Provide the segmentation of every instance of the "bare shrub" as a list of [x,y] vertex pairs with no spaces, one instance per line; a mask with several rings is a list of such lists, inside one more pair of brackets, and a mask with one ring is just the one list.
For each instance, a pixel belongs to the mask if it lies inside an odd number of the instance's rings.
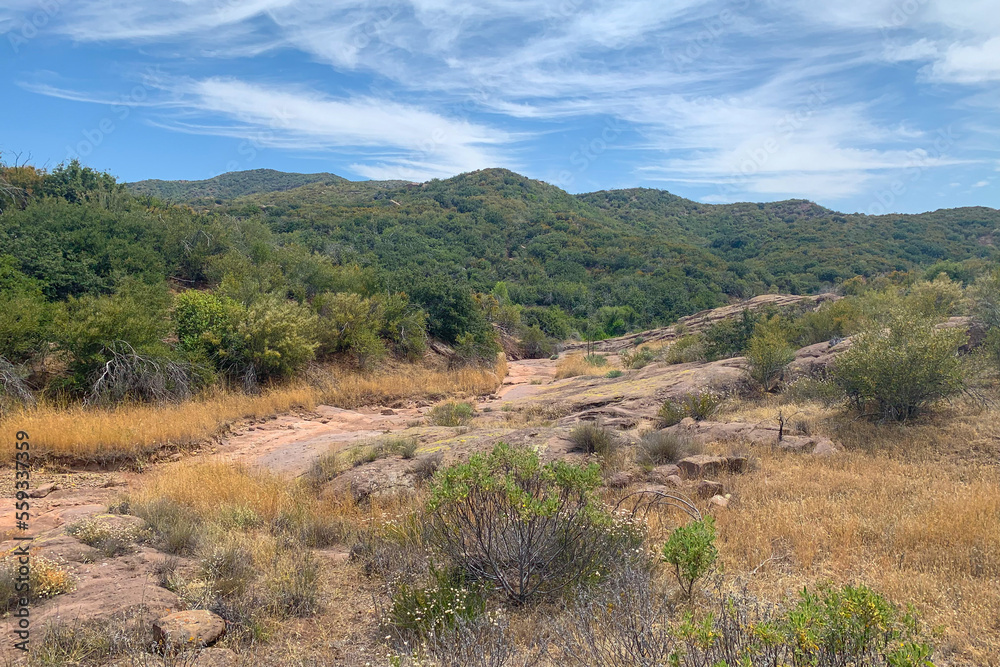
[[658,465],[674,463],[686,457],[700,453],[702,449],[700,445],[691,439],[678,434],[664,431],[652,431],[644,433],[641,437],[637,453],[638,463],[648,465]]
[[416,477],[418,481],[426,481],[432,478],[443,462],[443,451],[437,451],[419,458],[410,466],[410,472]]
[[112,404],[130,400],[140,402],[177,402],[191,397],[198,387],[197,375],[192,364],[139,353],[125,341],[117,341],[107,348],[111,357],[96,373],[86,402],[92,404]]

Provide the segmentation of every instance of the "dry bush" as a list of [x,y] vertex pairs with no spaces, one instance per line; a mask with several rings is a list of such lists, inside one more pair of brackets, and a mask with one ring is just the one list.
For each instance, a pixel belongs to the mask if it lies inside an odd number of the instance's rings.
[[604,427],[598,423],[582,422],[569,433],[569,439],[573,442],[576,449],[588,454],[596,454],[607,457],[615,453],[621,446],[621,440],[618,434],[608,428]]
[[653,466],[674,463],[686,457],[701,453],[702,447],[691,439],[676,433],[669,433],[665,431],[650,431],[642,434],[637,451],[637,459],[640,464]]
[[599,366],[588,362],[584,355],[577,354],[567,356],[559,360],[556,366],[555,379],[561,379],[579,376],[604,376],[608,371],[607,366]]
[[[73,579],[69,572],[54,561],[43,556],[30,555],[29,587],[28,596],[31,601],[49,598],[71,591],[75,586]],[[17,605],[22,593],[16,589],[19,575],[19,557],[12,553],[6,553],[0,560],[0,611],[6,611]]]

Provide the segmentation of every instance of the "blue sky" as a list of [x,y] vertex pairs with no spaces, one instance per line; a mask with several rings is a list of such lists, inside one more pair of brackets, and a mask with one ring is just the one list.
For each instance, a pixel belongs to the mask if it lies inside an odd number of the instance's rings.
[[707,203],[805,198],[847,212],[913,212],[968,205],[1000,205],[1000,0],[724,0],[716,3],[687,0],[480,0],[476,2],[313,0],[5,0],[0,7],[0,58],[4,104],[0,105],[0,152],[50,167],[73,157],[124,179],[202,179],[227,171],[265,167],[298,172],[330,171],[354,180],[393,178],[424,180],[496,165],[577,192],[636,186],[657,187]]

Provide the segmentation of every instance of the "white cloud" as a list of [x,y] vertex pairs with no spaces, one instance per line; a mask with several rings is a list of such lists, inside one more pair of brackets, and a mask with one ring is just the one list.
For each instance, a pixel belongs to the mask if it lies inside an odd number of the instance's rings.
[[972,186],[975,188],[981,188],[990,185],[990,182],[986,180],[983,180],[979,181]]
[[926,73],[931,80],[952,83],[977,84],[1000,81],[1000,35],[976,44],[953,44],[944,51],[939,60],[929,67]]

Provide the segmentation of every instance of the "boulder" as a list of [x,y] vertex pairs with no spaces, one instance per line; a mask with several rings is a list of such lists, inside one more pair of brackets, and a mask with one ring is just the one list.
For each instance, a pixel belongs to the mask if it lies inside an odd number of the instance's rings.
[[679,475],[671,475],[666,478],[665,482],[667,486],[671,486],[676,488],[680,488],[684,486],[684,483],[682,479]]
[[729,500],[727,497],[720,495],[715,495],[709,499],[709,504],[711,508],[718,508],[723,509],[728,508]]
[[54,483],[47,483],[29,491],[29,497],[34,498],[44,498],[54,491],[58,490],[60,488]]
[[608,477],[605,483],[609,488],[624,488],[633,482],[632,474],[627,471],[619,471]]
[[680,468],[677,465],[671,464],[654,467],[648,474],[648,477],[650,481],[661,484],[665,483],[668,478],[672,476],[679,476],[680,472]]
[[813,456],[826,457],[837,454],[839,450],[836,448],[830,440],[824,438],[817,442],[811,453]]
[[698,484],[697,491],[699,497],[705,498],[709,498],[720,495],[724,492],[724,485],[720,482],[708,480],[703,480]]
[[688,479],[694,479],[723,472],[728,469],[728,458],[701,454],[688,457],[679,461],[678,466],[682,476]]
[[173,613],[156,620],[153,624],[153,630],[154,640],[167,651],[174,651],[185,648],[199,648],[207,646],[213,643],[225,633],[225,621],[217,615],[207,610],[189,610]]

